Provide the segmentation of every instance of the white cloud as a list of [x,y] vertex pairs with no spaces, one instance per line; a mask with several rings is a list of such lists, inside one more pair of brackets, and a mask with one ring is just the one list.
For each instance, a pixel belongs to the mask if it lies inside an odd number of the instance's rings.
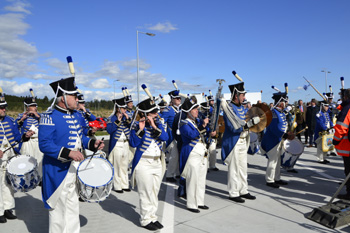
[[95,80],[94,80],[92,84],[92,88],[93,87],[97,89],[102,89],[111,87],[107,79],[103,78]]
[[31,7],[30,6],[30,4],[26,2],[22,1],[11,1],[13,0],[7,2],[13,2],[13,4],[11,5],[5,6],[4,9],[8,11],[17,12],[25,13],[27,14],[31,14],[31,12],[25,8]]
[[158,31],[164,33],[169,33],[171,31],[178,30],[178,28],[176,28],[176,25],[173,25],[168,21],[163,23],[158,23],[155,25],[151,26],[147,26],[147,29],[155,31]]

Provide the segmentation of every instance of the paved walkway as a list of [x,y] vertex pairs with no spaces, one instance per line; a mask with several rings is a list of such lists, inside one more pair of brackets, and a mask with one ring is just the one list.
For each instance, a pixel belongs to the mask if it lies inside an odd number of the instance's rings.
[[[282,170],[282,179],[288,181],[289,185],[274,189],[266,186],[264,178],[267,159],[259,154],[252,156],[248,154],[249,191],[258,198],[254,201],[248,200],[241,205],[228,200],[227,187],[227,167],[221,164],[218,150],[218,167],[220,171],[211,171],[207,176],[206,203],[211,209],[203,210],[199,213],[193,213],[186,210],[186,202],[176,196],[176,185],[163,182],[160,190],[158,214],[160,222],[165,226],[160,232],[192,233],[207,232],[219,233],[230,232],[282,232],[286,233],[291,232],[350,232],[350,224],[336,229],[330,229],[310,220],[305,217],[315,208],[325,205],[336,191],[344,177],[342,160],[339,156],[335,157],[328,157],[331,163],[326,165],[317,163],[315,155],[316,148],[305,148],[304,152],[298,161],[296,167],[299,173],[295,174]],[[80,203],[81,232],[86,233],[90,232],[99,233],[120,232],[124,233],[137,232],[150,232],[140,227],[139,220],[139,201],[136,190],[121,194],[114,192],[104,201],[98,204],[90,203]],[[44,208],[41,199],[40,187],[27,193],[16,193],[16,211],[18,216],[18,220],[10,220],[5,224],[0,225],[0,233],[24,232],[44,233],[48,232],[48,212]]]

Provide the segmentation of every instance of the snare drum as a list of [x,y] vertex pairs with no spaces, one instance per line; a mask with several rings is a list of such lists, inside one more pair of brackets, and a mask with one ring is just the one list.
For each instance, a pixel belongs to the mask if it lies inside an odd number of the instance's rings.
[[295,138],[296,139],[290,140],[285,140],[283,144],[284,149],[284,153],[281,156],[281,166],[287,169],[292,169],[300,156],[303,152],[304,150],[304,146],[302,142]]
[[259,144],[258,138],[258,134],[255,133],[255,132],[251,132],[249,133],[250,135],[250,145],[248,149],[248,152],[246,153],[253,155],[258,152],[260,147]]
[[41,179],[38,173],[38,167],[37,162],[35,158],[29,155],[18,155],[13,157],[8,161],[7,166],[7,176],[9,180],[14,191],[17,192],[17,191],[26,192],[31,190],[35,188],[39,183]]
[[90,202],[99,202],[104,200],[108,197],[111,192],[112,188],[112,181],[114,174],[114,169],[112,165],[109,161],[104,158],[98,156],[94,156],[90,162],[90,158],[86,159],[80,163],[77,170],[78,182],[78,188],[80,197],[85,201]]

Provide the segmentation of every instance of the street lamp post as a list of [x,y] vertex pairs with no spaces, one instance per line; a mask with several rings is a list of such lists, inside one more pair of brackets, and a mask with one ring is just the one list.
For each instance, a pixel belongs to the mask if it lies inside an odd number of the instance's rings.
[[155,34],[146,32],[141,32],[137,30],[137,95],[138,103],[140,102],[139,95],[139,53],[138,38],[138,34],[140,33],[145,34],[149,36],[155,36]]
[[320,71],[325,73],[325,91],[327,94],[327,73],[331,73],[332,72],[328,71],[325,69],[326,70],[322,70]]
[[121,81],[117,79],[118,80],[114,80],[113,82],[114,92],[114,100],[115,98],[115,82],[117,81]]

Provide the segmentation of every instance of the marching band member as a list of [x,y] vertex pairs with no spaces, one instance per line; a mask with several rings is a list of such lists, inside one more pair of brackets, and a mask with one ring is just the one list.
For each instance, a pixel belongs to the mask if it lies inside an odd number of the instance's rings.
[[[253,200],[257,198],[248,192],[247,171],[247,154],[250,142],[249,133],[249,128],[260,122],[260,117],[254,117],[247,122],[244,121],[247,110],[242,104],[245,98],[245,93],[244,82],[239,78],[241,82],[233,85],[228,85],[231,92],[231,98],[229,103],[226,103],[223,99],[221,104],[224,112],[225,131],[222,140],[222,149],[221,154],[223,162],[228,165],[228,185],[229,199],[235,202],[244,203],[246,198],[247,199]],[[232,73],[238,78],[239,77],[234,70]]]
[[202,121],[199,120],[198,115],[198,109],[199,105],[191,98],[187,98],[181,106],[183,114],[186,114],[187,118],[181,121],[180,131],[183,144],[180,155],[180,168],[181,176],[186,179],[187,209],[192,212],[199,213],[198,208],[203,209],[210,209],[204,203],[205,189],[208,161],[207,154],[207,150],[205,142],[205,134],[209,132],[209,127],[207,127],[210,119],[206,118]]
[[169,161],[168,166],[166,173],[166,181],[171,182],[176,182],[176,179],[173,177],[179,175],[179,153],[178,149],[177,142],[174,138],[174,134],[176,134],[177,133],[172,131],[175,116],[180,110],[181,102],[180,91],[178,90],[174,90],[168,93],[171,99],[171,106],[169,106],[163,110],[162,117],[167,125],[168,140],[167,143],[166,148],[167,146],[166,151],[170,151]]
[[[298,132],[306,128],[306,117],[307,107],[304,105],[302,100],[298,100],[298,105],[295,110],[296,118],[297,125],[296,130]],[[306,129],[304,132],[305,140],[305,144],[307,144],[308,140],[308,134]],[[300,132],[297,136],[300,141],[301,141],[301,134]]]
[[76,112],[77,106],[77,91],[73,77],[56,81],[50,84],[53,90],[56,94],[54,102],[55,106],[50,108],[47,112],[43,113],[39,125],[39,144],[40,150],[44,153],[43,164],[42,197],[46,208],[49,209],[49,233],[59,233],[66,232],[75,233],[80,231],[79,208],[78,192],[76,183],[78,162],[83,160],[84,156],[81,152],[83,147],[91,150],[102,149],[104,145],[103,143],[97,148],[101,141],[88,138],[82,132],[80,113]]
[[21,137],[18,128],[15,124],[14,119],[6,115],[7,102],[5,101],[5,97],[1,88],[0,89],[0,223],[6,223],[8,219],[18,219],[13,210],[15,206],[14,192],[10,184],[6,181],[6,171],[7,161],[17,153],[18,153],[18,148],[14,148],[21,140],[26,141],[32,136],[32,132],[27,132]]
[[[333,140],[333,146],[334,144],[338,155],[342,156],[344,164],[344,172],[347,177],[350,172],[350,142],[348,138],[349,133],[350,117],[350,89],[344,89],[343,76],[342,79],[342,84],[341,95],[342,103],[338,107],[339,112],[336,125],[334,126],[335,132]],[[346,194],[340,194],[336,197],[343,199],[350,200],[350,178],[345,185],[346,187]]]
[[82,125],[84,134],[87,136],[93,137],[97,131],[98,129],[95,127],[90,128],[89,126],[89,122],[91,121],[95,121],[96,119],[96,118],[90,111],[90,110],[85,108],[85,101],[84,96],[80,91],[78,88],[78,92],[77,96],[78,100],[78,105],[77,110],[81,115],[83,118],[83,120],[84,124]]
[[[134,114],[133,106],[134,108],[132,96],[130,94],[127,88],[128,87],[123,87],[122,90],[123,94],[125,98],[126,106],[127,104],[126,112],[130,119],[132,119]],[[135,148],[129,146],[129,163],[128,167],[131,167],[131,165],[135,152]]]
[[[336,122],[337,115],[338,111],[336,104],[333,101],[333,94],[331,85],[329,85],[330,91],[331,92],[325,93],[325,97],[326,95],[329,106],[328,111],[327,111],[329,115],[330,119],[330,120],[333,124],[333,126]],[[335,148],[333,148],[333,149],[328,152],[330,152],[329,155],[334,156],[338,155],[336,153]]]
[[140,201],[141,226],[149,230],[157,230],[163,228],[163,226],[157,219],[156,213],[158,208],[158,195],[165,170],[164,156],[162,156],[162,143],[168,139],[168,135],[164,130],[163,125],[157,117],[158,108],[153,99],[149,98],[137,104],[137,113],[140,118],[139,121],[132,125],[132,129],[130,133],[130,144],[132,147],[136,147],[136,150],[132,164],[132,173],[131,183],[133,188],[137,184]]
[[117,193],[130,192],[128,175],[129,155],[129,145],[130,127],[131,119],[127,113],[126,110],[127,105],[124,96],[123,98],[115,99],[113,100],[114,104],[114,110],[113,114],[109,117],[106,130],[110,134],[109,155],[109,160],[114,167],[113,190],[117,192]]
[[266,129],[266,132],[263,137],[261,144],[261,148],[268,159],[266,173],[265,177],[267,186],[275,188],[279,188],[280,185],[287,185],[288,183],[280,179],[281,156],[283,153],[283,143],[285,139],[294,140],[294,134],[290,130],[287,134],[288,125],[287,124],[286,116],[283,111],[286,107],[286,102],[288,101],[287,92],[287,84],[285,84],[286,88],[286,92],[281,92],[276,88],[278,92],[273,94],[274,104],[275,107],[271,109],[272,113],[272,120],[270,124]]
[[216,135],[216,131],[217,130],[213,129],[215,123],[213,118],[214,114],[214,98],[210,90],[209,91],[210,95],[208,96],[209,108],[209,122],[210,126],[209,127],[211,131],[210,133],[211,135],[211,139],[208,150],[209,162],[209,169],[214,171],[218,171],[219,170],[216,166],[216,153],[217,139],[213,137],[217,136]]
[[38,141],[38,131],[39,123],[41,116],[41,114],[37,112],[37,106],[36,99],[32,88],[30,90],[32,97],[25,98],[24,103],[26,110],[24,113],[20,113],[17,118],[15,122],[22,135],[28,132],[32,135],[28,141],[24,142],[20,145],[20,153],[23,154],[33,156],[37,161],[38,169],[38,173],[41,178],[42,176],[42,165],[43,153],[40,151]]
[[317,150],[316,155],[319,163],[325,164],[330,163],[329,161],[325,159],[327,155],[327,152],[323,152],[322,149],[322,136],[320,136],[320,133],[334,133],[333,124],[330,117],[328,113],[329,107],[327,100],[326,100],[319,102],[321,103],[320,110],[316,115],[316,124],[314,138],[315,142],[317,146]]

